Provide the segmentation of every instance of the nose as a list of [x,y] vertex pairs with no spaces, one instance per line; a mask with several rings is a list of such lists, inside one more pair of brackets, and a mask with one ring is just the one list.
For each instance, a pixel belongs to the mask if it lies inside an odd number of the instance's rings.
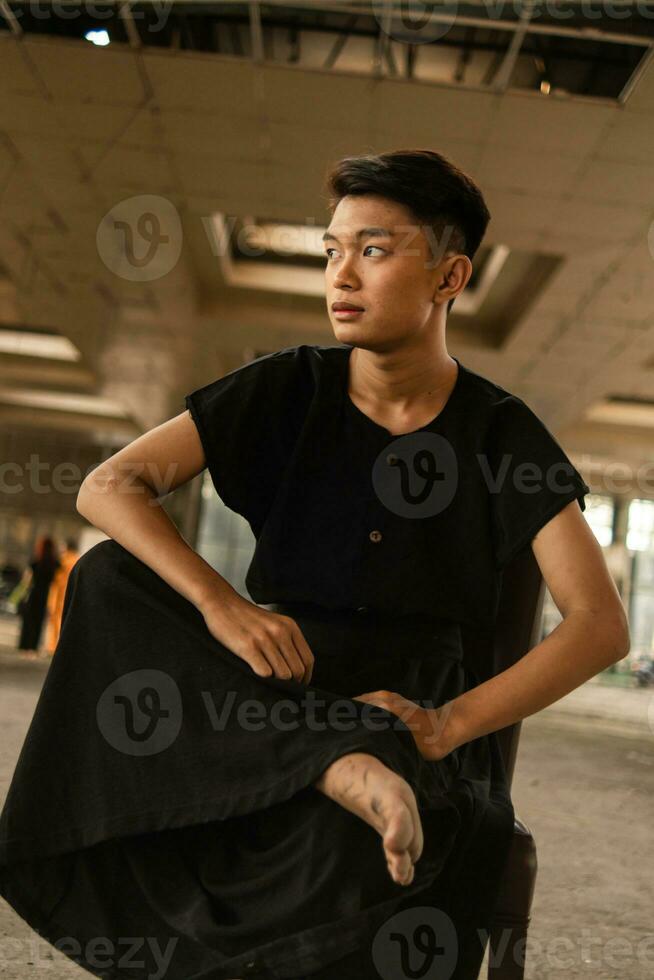
[[354,264],[353,259],[344,258],[339,264],[337,269],[334,272],[333,284],[335,288],[342,288],[346,286],[353,288],[359,285],[359,281]]

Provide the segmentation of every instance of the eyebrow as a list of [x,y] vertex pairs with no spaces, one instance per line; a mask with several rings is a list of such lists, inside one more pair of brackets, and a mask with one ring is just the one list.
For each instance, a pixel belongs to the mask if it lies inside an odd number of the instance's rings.
[[[358,230],[355,234],[355,239],[360,239],[366,237],[379,237],[390,238],[394,237],[393,232],[387,229],[380,227],[366,227]],[[324,242],[330,240],[338,242],[338,238],[331,232],[328,230],[323,233],[322,240]]]

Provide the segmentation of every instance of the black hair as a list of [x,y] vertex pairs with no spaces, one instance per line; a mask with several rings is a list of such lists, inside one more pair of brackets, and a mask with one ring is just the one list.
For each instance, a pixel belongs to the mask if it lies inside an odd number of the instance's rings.
[[[398,202],[408,208],[417,222],[430,226],[438,243],[442,240],[446,230],[452,231],[446,245],[446,253],[466,254],[471,262],[482,241],[491,217],[481,192],[472,179],[441,154],[431,150],[420,149],[389,151],[381,154],[346,157],[337,162],[327,174],[328,207],[332,215],[340,200],[347,195],[376,194]],[[447,305],[448,314],[454,302],[452,298]]]

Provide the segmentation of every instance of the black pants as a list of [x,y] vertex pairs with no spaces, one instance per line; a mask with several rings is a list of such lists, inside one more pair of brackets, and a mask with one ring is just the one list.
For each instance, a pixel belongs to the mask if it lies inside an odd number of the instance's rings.
[[[293,607],[296,619],[317,659],[310,689],[294,681],[262,678],[209,633],[201,613],[153,571],[112,540],[98,543],[77,561],[69,578],[58,646],[16,768],[0,819],[0,893],[27,922],[52,944],[71,936],[82,951],[67,954],[95,975],[110,979],[106,966],[97,966],[96,937],[105,937],[112,950],[98,957],[113,964],[131,954],[125,948],[125,937],[148,937],[135,955],[145,963],[133,980],[146,980],[156,970],[155,943],[163,950],[176,941],[167,980],[262,978],[388,980],[379,963],[397,963],[426,913],[442,910],[450,917],[449,951],[457,958],[448,980],[473,980],[463,962],[479,958],[470,938],[478,924],[485,925],[496,885],[499,858],[514,829],[497,742],[491,736],[472,740],[439,761],[425,761],[407,729],[365,724],[358,694],[386,688],[412,700],[428,698],[435,706],[452,699],[475,682],[463,661],[457,631],[449,621],[401,621],[389,616],[370,621],[356,612],[335,616]],[[367,752],[401,775],[414,788],[424,830],[424,850],[413,883],[402,890],[389,877],[378,832],[314,788],[316,777],[347,752]],[[355,707],[354,721],[324,723],[326,708]],[[264,706],[264,720],[253,719],[249,707]],[[443,920],[437,926],[442,946]]]

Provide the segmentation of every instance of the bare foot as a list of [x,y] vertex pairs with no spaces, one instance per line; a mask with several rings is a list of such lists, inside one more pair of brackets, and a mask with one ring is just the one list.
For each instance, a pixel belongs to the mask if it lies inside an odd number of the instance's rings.
[[315,787],[346,809],[360,817],[380,833],[390,874],[397,883],[407,886],[413,880],[414,866],[423,851],[424,838],[416,800],[412,788],[403,778],[385,765],[380,759],[367,753],[353,752],[340,757],[329,766],[314,783]]

